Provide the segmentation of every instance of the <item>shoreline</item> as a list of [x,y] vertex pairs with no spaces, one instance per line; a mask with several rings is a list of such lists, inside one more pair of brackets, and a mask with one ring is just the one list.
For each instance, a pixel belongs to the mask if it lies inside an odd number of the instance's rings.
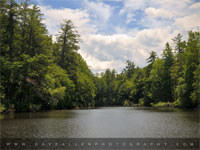
[[117,106],[104,106],[92,107],[80,108],[76,109],[78,108],[70,109],[54,109],[34,111],[24,111],[18,112],[13,109],[7,110],[6,112],[4,111],[5,112],[0,112],[1,115],[3,115],[15,113],[34,113],[41,112],[56,111],[72,110],[90,110],[95,109],[106,108],[110,107],[111,109],[114,108],[118,107],[122,107],[127,108],[125,107],[136,108],[146,108],[159,109],[159,108],[163,109],[167,108],[165,109],[172,109],[170,108],[174,109],[187,110],[198,110],[199,112],[199,107],[191,108],[183,108],[172,106],[141,106],[137,105],[131,106],[125,106],[121,105],[123,106],[115,105]]

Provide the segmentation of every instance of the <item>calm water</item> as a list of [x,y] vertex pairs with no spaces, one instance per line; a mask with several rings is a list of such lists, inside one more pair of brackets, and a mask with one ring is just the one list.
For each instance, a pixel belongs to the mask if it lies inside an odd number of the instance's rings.
[[3,115],[0,115],[1,133],[0,137],[5,137],[28,138],[32,137],[37,138],[54,138],[65,138],[69,137],[73,138],[80,137],[90,137],[94,138],[101,137],[123,137],[121,138],[130,137],[153,137],[157,138],[164,137],[199,137],[199,115],[198,111],[190,110],[182,110],[171,108],[151,108],[129,107],[104,107],[104,108],[85,110],[64,110],[33,113],[19,113]]

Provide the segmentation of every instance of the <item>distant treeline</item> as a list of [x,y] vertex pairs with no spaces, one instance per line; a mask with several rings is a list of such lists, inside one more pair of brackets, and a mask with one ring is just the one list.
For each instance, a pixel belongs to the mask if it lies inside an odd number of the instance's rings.
[[120,74],[117,74],[115,70],[107,70],[99,75],[91,72],[81,55],[78,53],[80,37],[70,20],[67,20],[62,23],[55,43],[52,41],[52,37],[48,35],[47,29],[42,22],[43,18],[39,7],[26,0],[19,2],[12,0],[0,0],[0,50],[1,56],[0,61],[1,65],[0,70],[1,75],[0,94],[1,103],[0,104],[0,110],[3,111],[13,108],[17,111],[36,111],[48,109],[58,109],[89,108],[97,106],[128,105],[136,104],[146,106],[157,105],[160,101],[173,106],[184,107],[196,107],[199,103],[200,85],[200,67],[199,63],[200,59],[199,55],[200,49],[200,32],[188,32],[188,41],[183,41],[180,33],[173,39],[174,43],[173,48],[167,43],[163,51],[162,58],[158,58],[154,51],[151,52],[149,58],[147,59],[148,65],[143,68],[136,67],[134,62],[128,61],[126,66]]

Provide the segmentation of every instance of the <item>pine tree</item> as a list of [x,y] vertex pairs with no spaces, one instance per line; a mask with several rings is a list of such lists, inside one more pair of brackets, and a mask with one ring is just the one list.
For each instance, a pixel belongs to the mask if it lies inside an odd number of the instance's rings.
[[172,48],[168,45],[170,44],[166,43],[166,46],[164,50],[163,49],[163,53],[162,57],[163,55],[164,65],[164,73],[163,82],[164,82],[163,84],[165,91],[163,94],[164,94],[164,101],[172,102],[173,100],[173,95],[172,93],[173,89],[172,84],[173,86],[171,77],[170,73],[172,65],[173,65],[174,59],[172,51]]

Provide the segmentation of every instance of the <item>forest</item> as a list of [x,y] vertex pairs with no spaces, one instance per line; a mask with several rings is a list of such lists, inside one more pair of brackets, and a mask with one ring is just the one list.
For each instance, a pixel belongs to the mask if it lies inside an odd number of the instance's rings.
[[60,27],[59,33],[55,41],[52,40],[52,36],[48,33],[46,26],[42,23],[43,16],[38,6],[33,4],[27,0],[20,2],[13,0],[0,0],[0,55],[0,76],[0,111],[3,112],[13,109],[17,112],[37,111],[55,109],[76,109],[91,108],[103,106],[165,106],[187,108],[194,108],[199,106],[200,86],[200,59],[199,55],[200,51],[200,31],[188,31],[188,38],[185,42],[180,34],[173,38],[173,44],[166,43],[161,55],[159,58],[154,50],[149,55],[146,66],[142,68],[135,65],[133,61],[127,60],[125,67],[120,74],[113,70],[108,69],[100,74],[94,74],[89,68],[86,62],[79,53],[80,46],[79,43],[81,38],[73,24],[70,20],[64,20]]

